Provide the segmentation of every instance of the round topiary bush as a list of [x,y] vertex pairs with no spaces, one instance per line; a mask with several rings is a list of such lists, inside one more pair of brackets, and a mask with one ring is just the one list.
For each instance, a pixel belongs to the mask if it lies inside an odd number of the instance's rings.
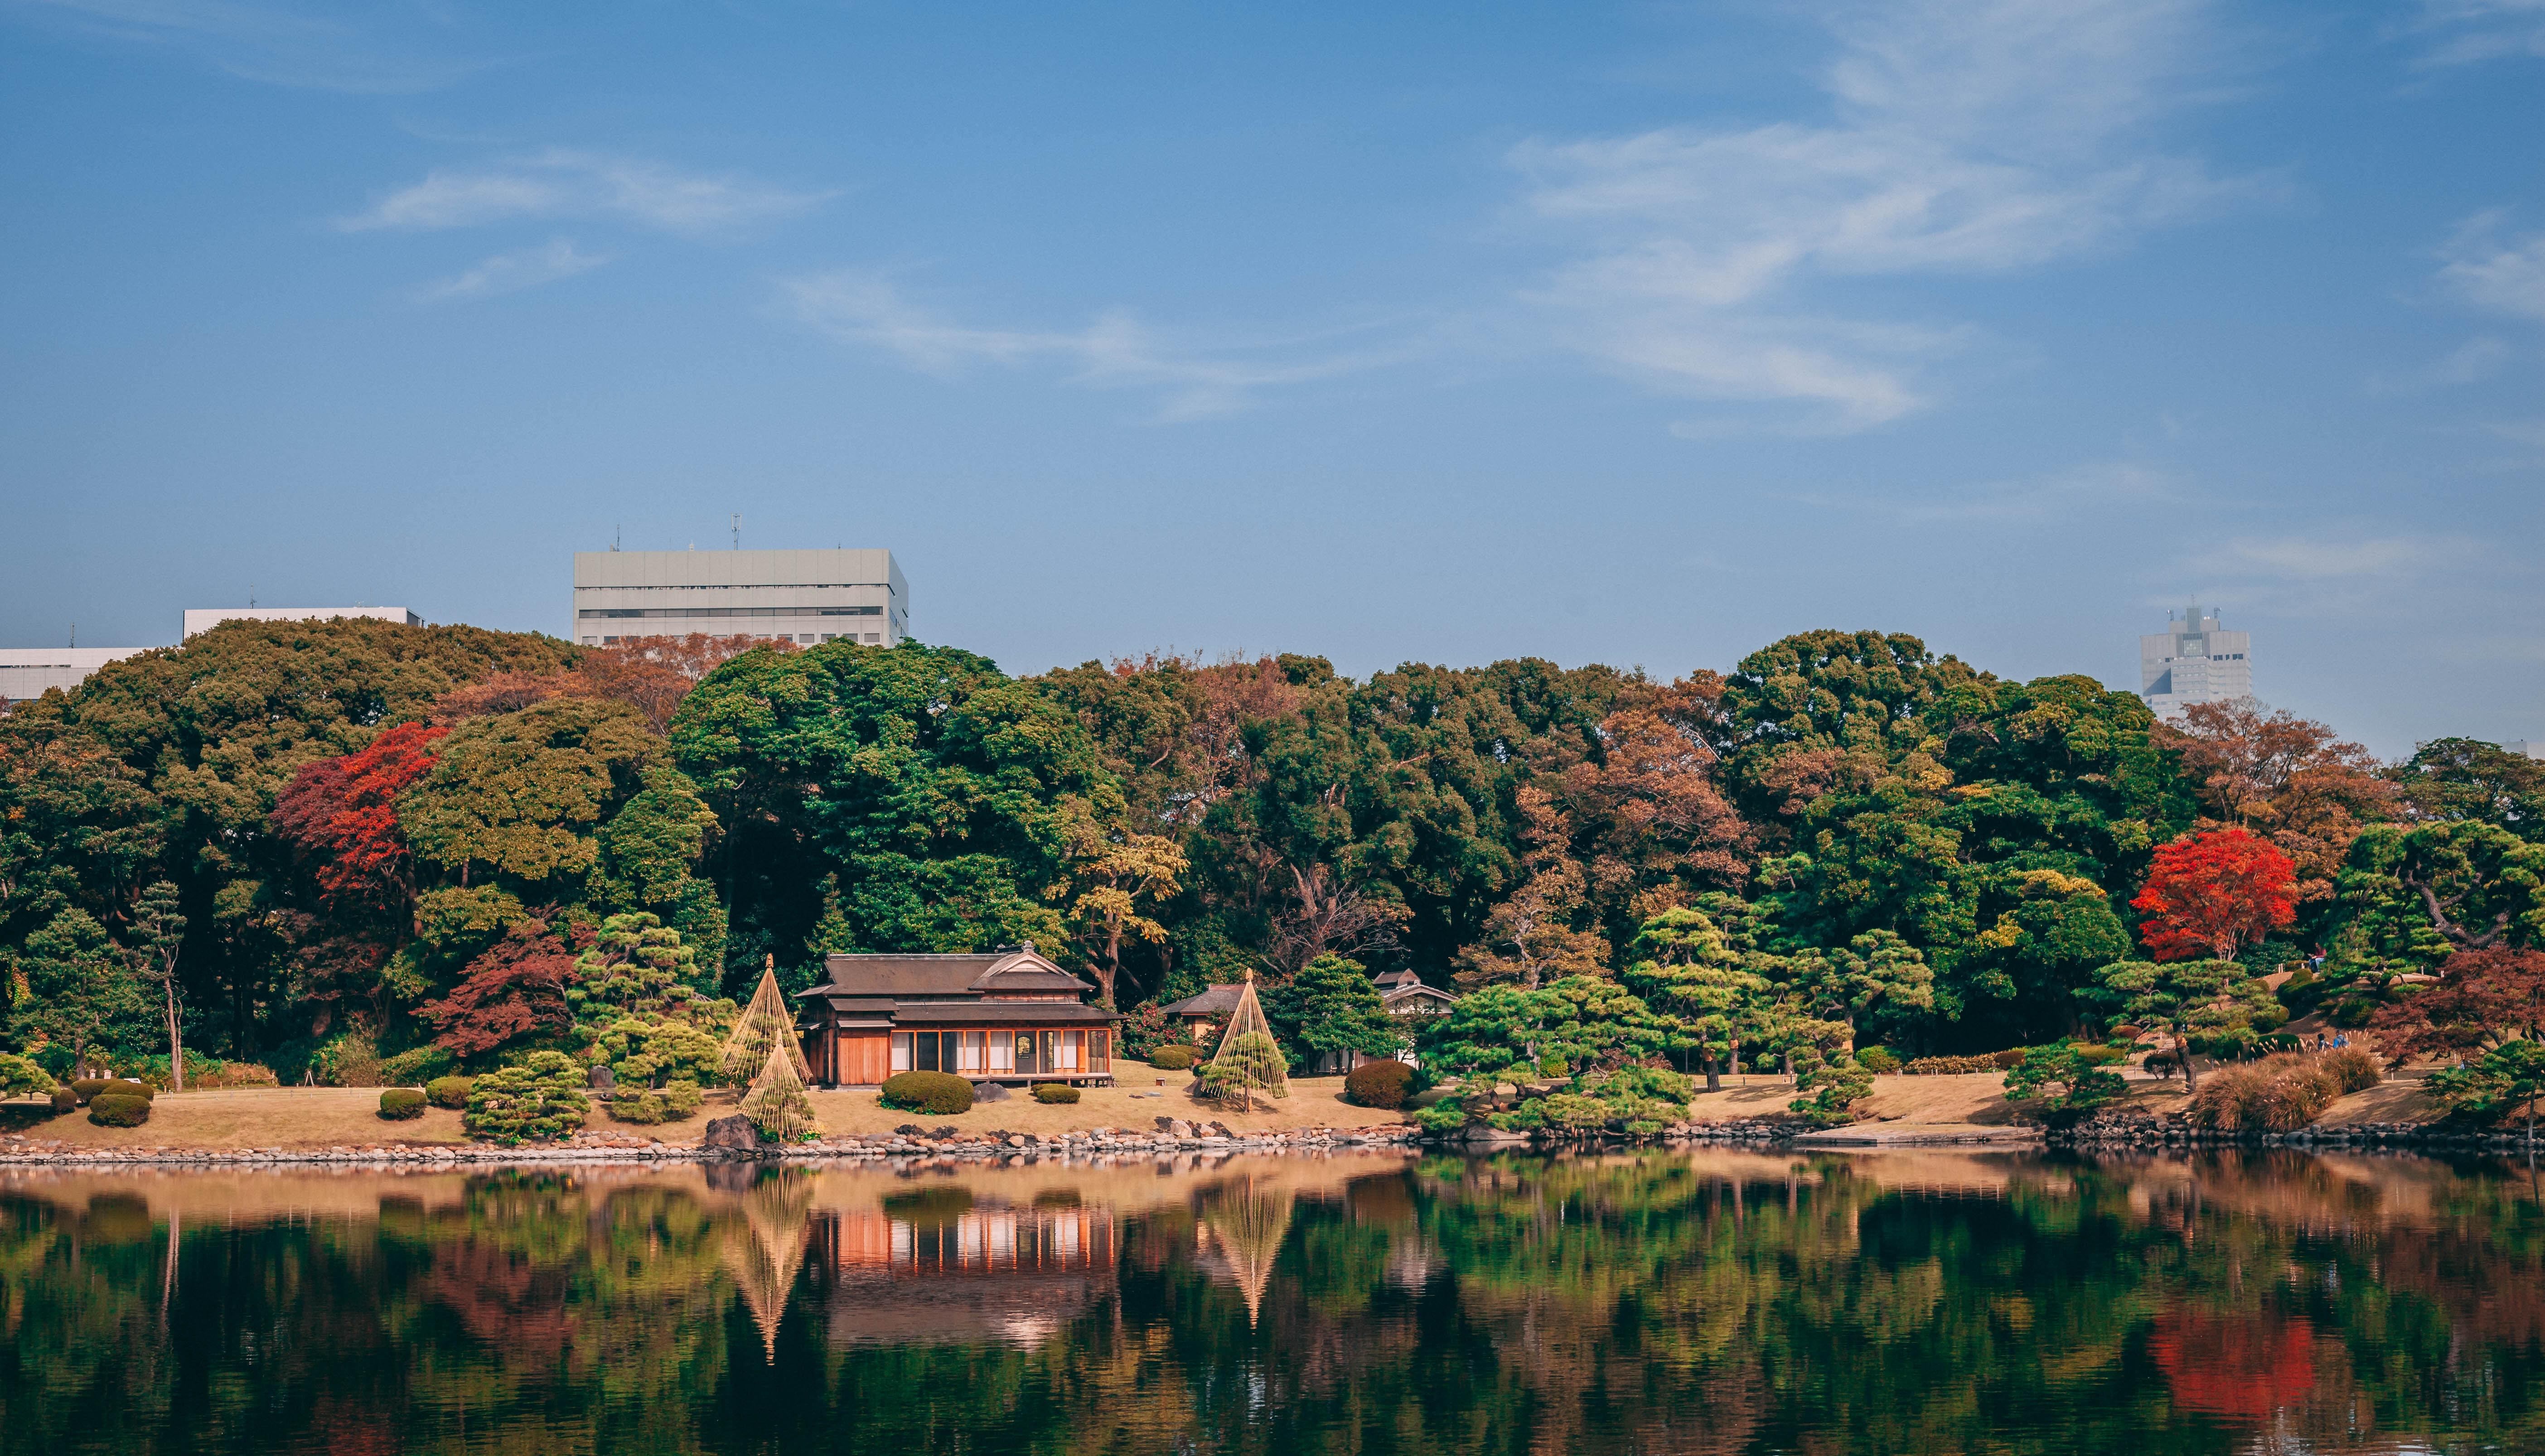
[[1033,1085],[1031,1092],[1036,1101],[1048,1104],[1074,1104],[1081,1100],[1081,1090],[1074,1086],[1058,1084]]
[[1185,1044],[1173,1044],[1159,1047],[1152,1051],[1148,1059],[1149,1065],[1158,1070],[1167,1071],[1177,1071],[1188,1070],[1194,1066],[1197,1059],[1196,1051],[1192,1046]]
[[385,1120],[408,1120],[421,1117],[429,1104],[426,1092],[417,1089],[394,1088],[385,1090],[379,1095],[378,1115]]
[[1868,1072],[1877,1075],[1892,1075],[1898,1073],[1904,1065],[1898,1055],[1885,1047],[1873,1046],[1860,1049],[1855,1053],[1857,1064]]
[[76,1095],[67,1086],[58,1089],[50,1094],[50,1102],[53,1113],[59,1115],[73,1110],[79,1105]]
[[147,1122],[151,1111],[150,1098],[105,1092],[91,1098],[89,1116],[93,1124],[112,1127],[135,1127]]
[[510,1144],[526,1140],[552,1140],[582,1127],[590,1106],[584,1086],[584,1070],[564,1053],[539,1050],[516,1066],[503,1068],[473,1080],[462,1124],[470,1134]]
[[68,1086],[78,1105],[86,1106],[99,1092],[110,1085],[110,1079],[80,1078],[72,1081]]
[[146,1083],[134,1080],[118,1079],[103,1083],[95,1095],[115,1095],[137,1096],[146,1101],[155,1099],[157,1089]]
[[1401,1108],[1412,1092],[1416,1070],[1405,1062],[1391,1059],[1380,1059],[1361,1063],[1347,1076],[1345,1090],[1347,1099],[1356,1105],[1382,1109]]
[[424,1093],[432,1105],[456,1110],[466,1106],[473,1079],[465,1076],[452,1075],[435,1079],[425,1085]]
[[880,1101],[883,1106],[938,1115],[951,1115],[969,1111],[975,1099],[972,1085],[965,1079],[950,1074],[915,1071],[897,1074],[887,1079],[880,1087]]

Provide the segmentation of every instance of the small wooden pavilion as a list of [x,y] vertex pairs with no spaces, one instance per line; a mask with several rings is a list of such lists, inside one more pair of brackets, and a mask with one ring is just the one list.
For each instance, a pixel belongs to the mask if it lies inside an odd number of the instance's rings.
[[940,1071],[977,1082],[1110,1085],[1114,1013],[1087,1004],[1097,988],[1042,956],[1030,942],[975,954],[834,954],[827,957],[824,981],[794,998],[805,1007],[796,1023],[812,1081],[828,1087],[873,1087],[898,1071]]

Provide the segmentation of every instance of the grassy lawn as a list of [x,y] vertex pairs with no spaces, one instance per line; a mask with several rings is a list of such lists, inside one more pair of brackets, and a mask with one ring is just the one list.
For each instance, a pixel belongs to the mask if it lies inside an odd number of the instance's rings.
[[[947,1118],[883,1108],[872,1092],[812,1092],[817,1116],[828,1132],[859,1134],[889,1132],[905,1122],[932,1128],[947,1124],[966,1131],[1004,1130],[1043,1135],[1102,1127],[1125,1127],[1148,1132],[1159,1115],[1223,1123],[1240,1132],[1321,1127],[1393,1126],[1404,1120],[1399,1112],[1355,1106],[1342,1100],[1344,1077],[1292,1079],[1288,1097],[1245,1114],[1188,1096],[1182,1090],[1191,1082],[1190,1073],[1169,1073],[1134,1067],[1120,1073],[1115,1088],[1085,1088],[1077,1104],[1044,1105],[1021,1089],[1007,1101],[977,1104],[968,1112]],[[1134,1092],[1163,1093],[1156,1096],[1132,1096]]]

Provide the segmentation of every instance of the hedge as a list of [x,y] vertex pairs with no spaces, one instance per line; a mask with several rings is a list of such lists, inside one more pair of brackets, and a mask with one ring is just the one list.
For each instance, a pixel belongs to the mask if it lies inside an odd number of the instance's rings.
[[150,1116],[152,1104],[150,1098],[115,1092],[103,1092],[91,1098],[89,1118],[93,1124],[112,1127],[136,1127],[146,1122]]
[[457,1110],[466,1106],[473,1079],[465,1076],[452,1075],[437,1078],[426,1084],[424,1091],[429,1101],[436,1106]]
[[1077,1087],[1063,1084],[1044,1084],[1032,1086],[1032,1096],[1039,1102],[1050,1104],[1074,1104],[1081,1100],[1081,1092]]
[[1903,1070],[1908,1075],[1914,1076],[1977,1074],[2009,1070],[2021,1064],[2024,1054],[2023,1049],[2015,1048],[1989,1054],[1951,1057],[1923,1057],[1910,1061]]
[[1898,1055],[1887,1048],[1879,1046],[1871,1046],[1856,1050],[1855,1055],[1857,1064],[1869,1073],[1876,1075],[1894,1075],[1901,1071],[1903,1064]]
[[421,1117],[426,1109],[428,1101],[426,1092],[418,1089],[395,1088],[382,1091],[379,1096],[378,1116],[388,1120],[408,1120]]
[[1361,1063],[1347,1076],[1345,1090],[1347,1099],[1356,1105],[1381,1109],[1400,1109],[1411,1092],[1415,1078],[1415,1069],[1401,1060],[1379,1059]]
[[893,1075],[881,1085],[879,1096],[882,1106],[937,1115],[952,1115],[968,1111],[974,1103],[973,1086],[963,1078],[946,1073],[913,1071]]
[[1196,1064],[1197,1053],[1191,1045],[1178,1044],[1159,1047],[1152,1051],[1148,1059],[1150,1067],[1164,1071],[1176,1071],[1189,1070]]

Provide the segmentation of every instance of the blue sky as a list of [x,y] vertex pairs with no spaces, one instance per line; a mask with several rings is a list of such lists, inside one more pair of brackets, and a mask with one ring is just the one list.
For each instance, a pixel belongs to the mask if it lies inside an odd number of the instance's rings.
[[721,545],[738,511],[745,545],[889,545],[913,582],[914,629],[1025,670],[1152,650],[1322,652],[1348,672],[1532,655],[1683,673],[1819,625],[1906,630],[2004,676],[2085,672],[2135,688],[2137,637],[2193,595],[2254,635],[2257,692],[2397,755],[2438,734],[2545,738],[2545,0],[2367,4],[2017,3],[1345,6],[636,4],[608,7],[295,6],[241,0],[0,0],[0,481],[8,525],[0,643],[164,644],[190,605],[405,603],[432,619],[562,631],[572,550]]

